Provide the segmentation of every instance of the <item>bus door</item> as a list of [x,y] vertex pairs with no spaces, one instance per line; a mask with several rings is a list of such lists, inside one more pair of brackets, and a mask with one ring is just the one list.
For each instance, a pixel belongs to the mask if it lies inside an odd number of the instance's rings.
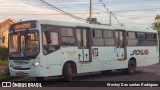
[[115,33],[115,37],[116,41],[115,39],[116,43],[116,48],[115,46],[117,53],[117,60],[123,60],[127,59],[126,46],[126,31],[124,30],[116,30]]
[[90,41],[89,34],[89,28],[85,28],[81,27],[83,28],[76,28],[76,35],[77,39],[78,51],[78,56],[77,56],[79,61],[82,62],[89,62],[90,60],[90,49],[89,45],[90,47],[89,42]]

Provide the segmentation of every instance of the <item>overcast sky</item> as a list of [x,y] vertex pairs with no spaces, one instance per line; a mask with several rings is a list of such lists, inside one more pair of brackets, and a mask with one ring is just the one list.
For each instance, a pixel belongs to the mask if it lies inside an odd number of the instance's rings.
[[[108,9],[113,12],[114,16],[116,17],[119,22],[125,24],[126,27],[136,27],[145,28],[152,24],[155,20],[154,20],[156,15],[160,13],[160,0],[102,0],[105,4]],[[63,14],[52,8],[46,6],[40,3],[38,3],[38,0],[0,0],[0,22],[1,22],[9,18],[19,21],[20,19],[25,20],[39,19],[56,20],[61,21],[80,22],[85,23],[85,21],[82,21],[74,19],[68,16]],[[43,0],[63,10],[68,12],[85,19],[89,16],[89,1],[91,0]],[[101,22],[105,24],[108,24],[109,20],[109,14],[99,1],[100,0],[93,0],[93,17],[97,18],[99,22]],[[112,16],[112,24],[114,25],[118,25],[117,21]]]

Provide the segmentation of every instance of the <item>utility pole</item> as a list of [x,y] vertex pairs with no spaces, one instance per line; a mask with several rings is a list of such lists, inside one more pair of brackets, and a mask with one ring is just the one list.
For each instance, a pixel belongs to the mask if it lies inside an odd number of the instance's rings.
[[109,26],[111,26],[111,16],[112,12],[110,10],[109,12],[110,16],[109,17]]
[[90,0],[90,10],[89,19],[89,23],[91,23],[92,15],[92,0]]

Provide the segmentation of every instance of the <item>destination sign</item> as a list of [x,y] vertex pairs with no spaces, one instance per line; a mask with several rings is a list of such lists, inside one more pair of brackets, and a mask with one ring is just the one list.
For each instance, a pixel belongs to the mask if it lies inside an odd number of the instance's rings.
[[15,24],[14,23],[11,27],[11,30],[16,30],[25,29],[32,28],[36,28],[36,21],[28,21],[26,22],[22,22]]
[[21,29],[31,28],[31,24],[29,23],[24,23],[16,25],[15,24],[15,28],[16,30]]

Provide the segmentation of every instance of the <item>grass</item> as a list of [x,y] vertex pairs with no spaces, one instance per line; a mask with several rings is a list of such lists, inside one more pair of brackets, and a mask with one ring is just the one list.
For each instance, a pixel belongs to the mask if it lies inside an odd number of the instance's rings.
[[0,60],[0,66],[8,66],[8,60]]
[[7,80],[8,78],[8,80],[12,78],[11,76],[7,75],[0,75],[0,81]]
[[14,76],[6,75],[0,75],[0,81],[7,81],[5,80],[9,81],[14,79],[21,78],[21,77]]
[[[9,73],[5,73],[7,74],[0,74],[0,81],[4,81],[9,80],[7,81],[14,79],[20,78],[22,77],[10,76]],[[0,66],[8,66],[8,60],[0,60]]]

